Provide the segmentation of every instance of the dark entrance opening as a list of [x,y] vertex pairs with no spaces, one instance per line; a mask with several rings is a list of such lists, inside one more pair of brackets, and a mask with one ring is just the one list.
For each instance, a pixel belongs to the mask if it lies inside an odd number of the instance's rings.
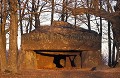
[[[35,53],[40,54],[46,56],[54,57],[53,63],[55,64],[57,68],[63,68],[64,66],[60,64],[60,60],[63,59],[64,61],[65,67],[66,65],[66,57],[69,57],[70,62],[72,67],[76,67],[76,65],[74,61],[77,55],[80,55],[81,58],[82,56],[82,51],[78,50],[34,50],[34,52],[37,52]],[[81,68],[82,66],[82,58],[81,59]],[[71,57],[72,57],[72,58],[71,59]]]

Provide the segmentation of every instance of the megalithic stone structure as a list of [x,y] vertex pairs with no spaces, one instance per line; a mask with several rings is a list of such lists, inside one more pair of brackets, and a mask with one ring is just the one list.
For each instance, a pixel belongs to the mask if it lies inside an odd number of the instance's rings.
[[[100,50],[100,44],[101,46],[100,40],[100,36],[97,32],[93,31],[90,31],[86,29],[84,29],[80,27],[74,26],[66,22],[60,21],[54,21],[52,26],[41,26],[37,29],[34,30],[29,33],[22,35],[22,50],[23,52],[37,50],[41,50],[41,54],[43,50],[45,52],[43,53],[51,54],[51,53],[55,55],[58,54],[62,54],[65,55],[63,54],[69,55],[73,53],[73,55],[75,51],[96,51]],[[73,51],[74,52],[69,52],[69,51]],[[53,51],[57,51],[55,52]],[[58,53],[57,52],[58,51]]]
[[[27,50],[99,50],[100,48],[100,38],[99,34],[94,31],[90,31],[79,27],[75,27],[70,24],[66,23],[67,22],[58,22],[57,24],[55,23],[54,22],[52,26],[40,26],[40,28],[38,29],[36,29],[29,33],[23,35],[22,38],[22,49]],[[61,24],[63,23],[63,25]]]

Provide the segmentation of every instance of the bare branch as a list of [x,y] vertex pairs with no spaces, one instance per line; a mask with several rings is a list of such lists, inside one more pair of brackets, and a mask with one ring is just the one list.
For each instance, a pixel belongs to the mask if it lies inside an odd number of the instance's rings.
[[111,13],[104,10],[96,10],[93,8],[77,8],[75,9],[67,7],[67,9],[71,11],[72,13],[72,15],[76,16],[77,15],[81,15],[86,13],[90,14],[104,18],[107,20],[111,21],[111,22],[115,20],[113,18],[117,16],[120,16],[120,12],[115,12]]

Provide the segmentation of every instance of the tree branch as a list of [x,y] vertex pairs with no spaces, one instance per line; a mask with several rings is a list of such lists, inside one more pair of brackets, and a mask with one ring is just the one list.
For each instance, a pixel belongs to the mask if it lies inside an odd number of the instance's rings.
[[115,20],[113,18],[117,16],[120,16],[120,12],[115,12],[111,13],[104,10],[99,10],[101,9],[96,10],[93,8],[71,8],[67,7],[68,10],[72,12],[72,15],[77,16],[75,15],[80,15],[85,14],[85,13],[94,15],[100,17],[105,18],[107,20],[111,21],[111,22]]

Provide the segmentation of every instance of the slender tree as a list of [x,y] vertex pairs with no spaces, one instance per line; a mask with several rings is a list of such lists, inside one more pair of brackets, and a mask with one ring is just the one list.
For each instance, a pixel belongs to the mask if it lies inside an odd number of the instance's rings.
[[54,0],[51,1],[52,5],[51,17],[51,26],[54,19],[54,6],[55,8],[54,4]]
[[[102,23],[102,17],[100,17],[100,33],[101,39],[100,37],[101,41],[101,48],[100,52],[102,53],[102,35],[103,37],[102,31],[103,33],[102,26],[103,28]],[[101,0],[99,1],[100,3],[100,9],[102,9],[102,1]]]
[[[1,13],[0,11],[1,15],[1,19],[0,30],[0,49],[1,53],[0,54],[0,58],[1,60],[0,59],[1,65],[1,71],[4,72],[6,70],[7,66],[6,52],[6,39],[5,26],[6,22],[7,12],[4,12],[8,9],[7,8],[6,2],[7,4],[6,0],[1,0],[1,5],[0,4],[1,9],[0,7],[1,11],[0,9]],[[4,5],[4,9],[2,6],[2,5]]]
[[[86,14],[87,19],[88,23],[88,24],[87,27],[88,25],[88,30],[91,30],[91,26],[90,19],[90,14]],[[87,0],[87,6],[89,9],[89,0]]]
[[22,20],[21,8],[21,4],[20,0],[18,0],[19,8],[19,19],[20,25],[21,35],[23,35],[23,31]]
[[64,21],[65,17],[65,0],[63,0],[62,5],[62,12],[61,17],[61,21]]
[[10,44],[9,42],[10,45],[9,50],[8,63],[9,64],[8,67],[9,71],[12,71],[10,72],[16,73],[18,69],[17,68],[17,51],[18,53],[17,41],[18,27],[18,19],[17,8],[17,4],[18,2],[16,0],[12,1],[14,0],[10,0]]
[[113,35],[113,40],[112,53],[112,67],[115,67],[117,63],[115,56],[116,58],[115,48],[116,50],[116,42],[114,41],[114,37]]
[[111,54],[112,56],[111,47],[111,31],[110,33],[111,25],[109,21],[108,22],[108,43],[109,53],[108,60],[108,64],[111,68],[112,64],[111,66],[112,63],[112,59]]
[[[75,25],[76,27],[77,20],[77,16],[75,14]],[[75,9],[77,6],[77,0],[75,0]]]
[[[36,4],[35,5],[35,0],[32,0],[32,12],[34,12],[35,14],[34,13],[35,17],[35,28],[38,28],[40,25],[40,18],[39,20],[40,13],[36,13],[38,11],[39,7],[39,5],[40,1],[38,0]],[[32,22],[33,14],[31,14],[31,24]],[[30,25],[30,29],[32,26],[33,25]]]

